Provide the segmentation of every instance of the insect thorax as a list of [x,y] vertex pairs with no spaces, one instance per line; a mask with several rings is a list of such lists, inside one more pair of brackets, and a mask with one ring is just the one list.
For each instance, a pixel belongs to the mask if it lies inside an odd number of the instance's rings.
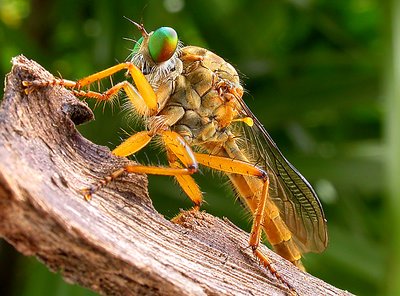
[[230,127],[232,120],[238,117],[241,110],[239,102],[241,98],[243,91],[237,72],[231,65],[215,54],[205,49],[192,46],[183,47],[180,57],[180,61],[182,61],[182,71],[171,82],[169,94],[165,101],[164,105],[158,116],[164,116],[174,120],[170,124],[170,128],[183,136],[188,143],[194,145],[212,141],[223,142],[231,134]]

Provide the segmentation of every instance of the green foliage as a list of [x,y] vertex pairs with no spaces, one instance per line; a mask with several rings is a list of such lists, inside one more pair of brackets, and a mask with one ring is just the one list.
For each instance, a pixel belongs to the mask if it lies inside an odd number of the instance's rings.
[[[336,286],[358,294],[370,295],[383,294],[399,273],[387,278],[387,264],[394,266],[400,262],[391,262],[388,256],[400,251],[388,248],[392,240],[397,240],[398,234],[389,231],[388,217],[399,216],[399,208],[387,208],[384,201],[387,196],[385,166],[386,145],[381,131],[391,125],[390,130],[396,130],[395,121],[385,120],[382,96],[389,93],[396,77],[383,76],[386,70],[382,65],[391,65],[398,53],[387,56],[391,38],[381,32],[392,31],[388,18],[400,18],[399,8],[390,16],[385,12],[391,10],[376,0],[291,0],[285,1],[205,0],[201,1],[167,0],[130,1],[0,0],[0,76],[10,71],[10,58],[21,53],[37,61],[55,74],[59,72],[66,79],[77,79],[105,68],[125,59],[135,44],[122,38],[138,39],[141,35],[123,16],[142,22],[150,31],[162,26],[174,27],[183,43],[208,48],[227,60],[243,74],[243,81],[247,90],[246,101],[271,134],[284,154],[312,183],[320,196],[327,216],[330,241],[327,251],[321,255],[307,254],[305,262],[309,272]],[[207,201],[205,210],[219,216],[226,216],[244,229],[248,229],[250,222],[226,185],[221,195],[220,177],[206,172],[198,178]],[[115,147],[125,135],[121,128],[130,132],[136,127],[116,110],[96,108],[96,121],[80,127],[81,132],[96,143]],[[172,217],[181,209],[191,205],[170,178],[150,177],[150,191],[157,209],[168,217]],[[27,275],[21,285],[29,287],[30,295],[43,295],[42,285],[46,285],[46,294],[55,295],[58,288],[43,280],[32,280],[29,263],[17,266]],[[164,156],[151,149],[137,157],[147,163],[147,155],[152,163],[161,161]],[[396,156],[399,152],[394,144],[391,155]],[[388,88],[384,93],[381,88],[382,80]]]

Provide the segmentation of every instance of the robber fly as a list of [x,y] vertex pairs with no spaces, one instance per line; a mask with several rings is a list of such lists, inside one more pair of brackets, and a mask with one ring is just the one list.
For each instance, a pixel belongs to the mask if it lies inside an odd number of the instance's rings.
[[[169,167],[149,166],[137,164],[125,166],[113,172],[98,184],[84,190],[84,195],[87,200],[98,190],[125,172],[174,176],[180,186],[194,204],[194,209],[199,209],[203,200],[201,191],[191,175],[198,172],[198,164],[226,173],[246,208],[252,213],[253,221],[249,242],[252,251],[264,266],[284,282],[270,263],[268,257],[259,251],[262,228],[269,242],[277,253],[304,271],[301,259],[303,253],[312,252],[321,252],[326,248],[328,240],[326,222],[322,207],[314,190],[305,178],[288,162],[263,126],[250,110],[243,100],[243,91],[238,74],[234,67],[209,50],[194,46],[182,46],[175,30],[169,27],[162,27],[152,32],[148,33],[143,26],[131,21],[140,30],[142,37],[136,42],[129,61],[121,63],[77,81],[73,81],[61,79],[28,81],[23,82],[27,93],[39,86],[59,85],[71,88],[75,96],[92,98],[98,101],[110,101],[122,88],[129,99],[132,111],[144,119],[146,129],[134,134],[113,150],[112,154],[123,157],[131,155],[142,149],[154,138],[161,139],[168,159]],[[116,84],[104,92],[86,90],[86,86],[112,75],[119,71],[127,71],[133,82],[123,81]]]

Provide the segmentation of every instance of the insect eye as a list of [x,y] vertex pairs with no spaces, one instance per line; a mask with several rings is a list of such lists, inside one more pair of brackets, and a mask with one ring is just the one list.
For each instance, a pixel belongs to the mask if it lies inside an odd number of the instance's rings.
[[141,38],[137,40],[135,45],[133,49],[133,53],[135,53],[139,52],[141,45],[144,39],[144,37],[141,37]]
[[162,27],[152,32],[154,33],[150,35],[149,40],[148,47],[150,55],[154,62],[159,63],[166,61],[172,57],[176,50],[178,42],[177,34],[175,30],[169,27]]

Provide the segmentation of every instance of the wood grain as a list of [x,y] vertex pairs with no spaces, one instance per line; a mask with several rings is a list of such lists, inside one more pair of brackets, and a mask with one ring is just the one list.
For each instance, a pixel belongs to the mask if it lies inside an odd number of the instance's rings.
[[[179,223],[175,224],[166,219],[155,210],[148,195],[146,175],[125,175],[106,188],[98,192],[89,203],[83,199],[80,189],[94,183],[130,160],[112,156],[108,148],[96,145],[82,137],[76,129],[74,123],[81,123],[92,119],[92,113],[85,103],[79,101],[66,89],[56,86],[44,87],[26,95],[22,86],[22,80],[47,79],[54,77],[36,63],[21,56],[14,58],[12,71],[6,78],[6,87],[0,113],[0,235],[24,255],[35,256],[53,271],[60,272],[66,281],[80,284],[104,295],[285,295],[291,292],[258,263],[247,246],[248,234],[225,219],[217,218],[203,212],[182,212]],[[351,295],[307,274],[302,272],[264,246],[260,246],[283,278],[293,286],[299,295]]]

